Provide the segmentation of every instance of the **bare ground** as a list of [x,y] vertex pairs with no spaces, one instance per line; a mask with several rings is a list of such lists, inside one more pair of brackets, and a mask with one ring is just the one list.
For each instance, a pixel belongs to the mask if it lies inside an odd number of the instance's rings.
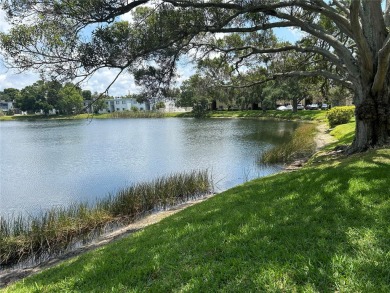
[[317,150],[318,150],[331,143],[335,142],[336,140],[333,136],[328,133],[329,128],[328,127],[326,124],[319,124],[317,127],[317,129],[318,133],[316,134],[315,139],[317,146]]

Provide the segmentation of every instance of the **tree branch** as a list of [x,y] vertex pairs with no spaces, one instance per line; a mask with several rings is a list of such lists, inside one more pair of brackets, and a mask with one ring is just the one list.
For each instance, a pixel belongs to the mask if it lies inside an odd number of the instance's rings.
[[360,4],[361,4],[360,0],[355,0],[351,2],[351,6],[350,19],[353,32],[355,41],[358,47],[359,53],[362,59],[362,65],[366,72],[364,73],[367,77],[365,78],[369,79],[373,73],[373,57],[366,38],[364,36],[360,21],[359,22]]
[[293,23],[284,21],[282,22],[278,22],[262,24],[262,25],[244,28],[233,27],[229,28],[207,28],[207,32],[218,33],[231,33],[235,32],[240,33],[249,32],[253,32],[261,30],[263,31],[274,28],[289,27],[293,27]]
[[333,63],[336,67],[344,72],[348,71],[347,70],[336,54],[317,46],[302,47],[295,45],[271,48],[262,48],[262,49],[255,47],[251,46],[247,46],[239,47],[228,49],[224,49],[216,46],[212,46],[209,44],[198,44],[201,46],[207,46],[213,48],[211,49],[227,53],[238,51],[242,51],[251,50],[252,52],[246,56],[254,54],[259,54],[276,53],[290,51],[295,51],[305,53],[309,52],[319,54],[324,57],[329,61]]
[[387,76],[389,70],[390,54],[390,35],[388,35],[384,45],[379,51],[378,54],[378,67],[374,80],[371,91],[374,94],[376,94],[382,90],[383,90],[384,82]]
[[350,12],[347,6],[341,2],[337,0],[334,0],[331,2],[343,12],[347,15],[351,14],[350,13]]
[[293,71],[282,73],[277,73],[273,74],[270,76],[261,80],[255,81],[241,85],[237,86],[231,85],[220,85],[220,87],[246,88],[255,86],[256,85],[260,85],[279,78],[288,77],[315,77],[322,76],[335,81],[350,89],[354,89],[352,83],[330,72],[322,70],[317,70],[319,71]]
[[326,78],[331,79],[342,84],[343,85],[349,88],[353,88],[353,86],[351,82],[344,79],[339,76],[328,71],[322,70],[318,70],[316,71],[294,71],[276,74],[272,75],[276,78],[279,77],[295,77],[293,76],[302,77],[311,77],[322,76]]
[[278,13],[277,16],[278,18],[290,20],[292,22],[298,27],[310,34],[326,42],[336,50],[337,54],[342,62],[344,62],[351,76],[355,78],[359,78],[359,70],[356,63],[355,64],[355,59],[352,55],[349,49],[342,43],[333,36],[326,33],[324,30],[317,26],[314,27],[310,24],[301,20],[296,17],[289,14],[283,13]]
[[326,3],[322,0],[311,0],[319,6],[315,6],[312,2],[312,4],[307,4],[306,1],[301,1],[304,3],[298,5],[308,11],[317,12],[327,17],[336,23],[340,29],[342,29],[344,33],[352,37],[352,29],[350,24],[347,18],[343,17],[337,10],[333,9],[330,5]]

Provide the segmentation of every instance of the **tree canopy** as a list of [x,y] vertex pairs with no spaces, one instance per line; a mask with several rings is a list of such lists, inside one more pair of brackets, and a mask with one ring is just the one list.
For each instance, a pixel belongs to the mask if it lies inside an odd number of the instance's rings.
[[[186,54],[199,59],[212,56],[223,57],[235,70],[237,76],[248,71],[269,66],[275,58],[288,61],[293,67],[270,68],[268,76],[251,83],[256,84],[279,77],[322,77],[332,82],[341,84],[353,92],[356,109],[356,125],[355,140],[348,152],[361,151],[371,147],[388,145],[390,138],[389,70],[390,58],[390,36],[388,29],[390,22],[390,0],[235,0],[231,1],[209,0],[127,0],[57,0],[49,1],[3,0],[3,5],[13,26],[9,33],[1,34],[1,45],[10,64],[20,69],[35,69],[54,76],[71,79],[88,77],[101,68],[113,68],[118,70],[118,74],[129,72],[135,75],[139,83],[150,89],[158,89],[153,93],[158,95],[175,75],[175,66],[181,55]],[[300,41],[293,44],[278,41],[272,32],[274,28],[297,28],[304,34]],[[120,16],[131,14],[130,21],[122,21]]]

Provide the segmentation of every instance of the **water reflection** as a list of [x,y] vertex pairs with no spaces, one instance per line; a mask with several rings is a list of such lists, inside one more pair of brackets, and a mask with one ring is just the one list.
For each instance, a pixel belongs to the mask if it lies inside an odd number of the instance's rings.
[[280,170],[280,166],[260,166],[256,161],[260,153],[275,144],[282,143],[296,127],[297,123],[254,120],[226,119],[198,120],[193,119],[170,119],[96,120],[88,121],[62,121],[0,122],[0,155],[1,159],[0,172],[0,215],[16,214],[21,212],[33,214],[54,206],[65,206],[74,201],[92,202],[97,198],[102,197],[132,183],[149,180],[169,174],[197,169],[209,169],[213,174],[218,192],[256,177],[264,176]]

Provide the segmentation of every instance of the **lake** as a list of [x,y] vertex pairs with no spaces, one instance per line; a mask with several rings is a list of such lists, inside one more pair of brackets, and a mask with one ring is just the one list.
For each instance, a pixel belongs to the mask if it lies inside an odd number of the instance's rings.
[[265,150],[273,146],[284,142],[296,127],[297,123],[286,121],[272,121],[237,119],[208,119],[204,120],[176,118],[166,119],[122,119],[64,120],[12,121],[0,122],[0,216],[14,216],[21,213],[33,215],[54,207],[65,207],[74,202],[92,202],[133,183],[149,181],[162,176],[185,171],[208,169],[213,178],[216,193],[222,191],[251,179],[268,175],[280,170],[282,166],[276,165],[266,166],[258,163],[258,157]]

